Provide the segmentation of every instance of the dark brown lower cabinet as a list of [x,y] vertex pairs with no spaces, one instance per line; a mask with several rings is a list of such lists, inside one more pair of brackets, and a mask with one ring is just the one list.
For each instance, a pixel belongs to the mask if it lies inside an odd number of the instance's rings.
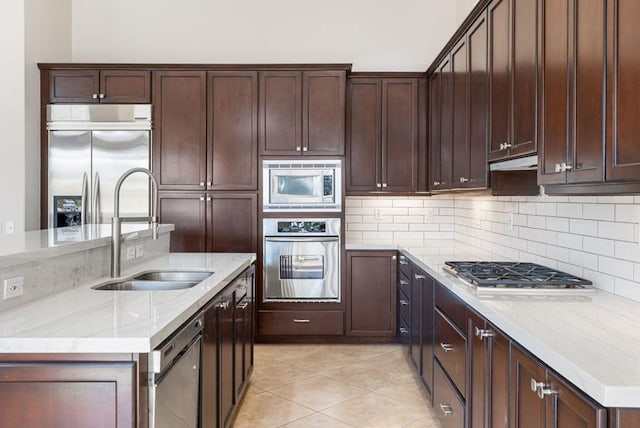
[[203,335],[201,355],[201,394],[200,398],[201,418],[200,424],[202,428],[215,428],[219,425],[218,402],[218,379],[219,375],[218,368],[218,314],[221,298],[215,298],[204,310],[204,318]]
[[239,402],[253,367],[253,339],[254,330],[253,326],[254,322],[253,311],[254,306],[253,299],[252,286],[255,274],[255,269],[250,269],[244,273],[235,291],[235,332],[234,336],[235,346],[234,354],[235,358],[234,380],[236,401]]
[[347,335],[354,336],[372,336],[395,337],[396,331],[396,289],[395,285],[397,268],[397,253],[393,251],[348,251],[346,261],[348,304],[346,330]]
[[214,193],[160,192],[159,201],[159,213],[161,222],[175,224],[175,229],[171,234],[170,251],[175,252],[257,252],[257,192],[218,192]]
[[421,341],[421,346],[422,370],[421,377],[431,397],[433,392],[433,376],[434,334],[434,282],[432,278],[419,270],[418,273],[425,276],[415,281],[422,287],[422,299],[421,314],[422,318]]
[[607,411],[571,386],[529,355],[516,347],[512,349],[512,427],[533,427],[566,428],[580,427],[589,428],[605,428],[607,424]]
[[436,361],[434,365],[433,403],[434,410],[436,415],[440,421],[443,428],[465,428],[465,402],[449,379],[441,365]]
[[124,362],[61,362],[5,362],[0,364],[0,398],[1,408],[0,425],[4,428],[42,427],[55,428],[82,427],[137,427],[137,397],[138,391],[136,363],[132,361]]
[[219,409],[220,427],[228,426],[232,418],[234,406],[236,399],[236,392],[234,384],[234,354],[235,350],[234,335],[234,329],[235,325],[234,314],[235,309],[234,300],[234,289],[227,289],[223,294],[220,302],[218,306],[219,310],[218,332],[219,354],[219,377],[218,381],[219,389]]

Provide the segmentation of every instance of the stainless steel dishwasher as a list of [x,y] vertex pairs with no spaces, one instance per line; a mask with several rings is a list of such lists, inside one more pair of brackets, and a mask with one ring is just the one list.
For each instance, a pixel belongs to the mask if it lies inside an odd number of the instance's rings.
[[175,334],[149,354],[149,428],[198,428],[199,415],[200,364],[201,358],[201,342],[204,316],[200,314],[188,322]]

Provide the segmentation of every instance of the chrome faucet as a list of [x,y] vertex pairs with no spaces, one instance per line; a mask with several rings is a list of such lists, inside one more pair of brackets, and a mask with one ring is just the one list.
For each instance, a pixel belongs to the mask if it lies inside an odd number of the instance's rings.
[[[121,240],[121,223],[126,222],[150,222],[152,227],[152,239],[158,239],[158,222],[157,218],[158,202],[158,184],[156,179],[147,168],[132,168],[125,172],[116,183],[114,195],[114,214],[112,218],[112,234],[111,257],[111,277],[115,278],[120,276]],[[136,172],[146,173],[152,181],[154,190],[151,211],[151,215],[147,217],[120,217],[119,208],[120,190],[121,186],[127,177]]]

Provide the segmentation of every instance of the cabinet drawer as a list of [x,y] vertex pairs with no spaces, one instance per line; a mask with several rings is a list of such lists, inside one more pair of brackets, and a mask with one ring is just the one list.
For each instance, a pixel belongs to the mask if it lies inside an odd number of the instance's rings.
[[411,295],[409,276],[405,275],[403,271],[399,271],[398,274],[398,289],[402,291],[406,297]]
[[466,387],[466,338],[443,315],[440,311],[436,309],[435,314],[435,344],[434,342],[435,355],[454,383],[464,397]]
[[404,254],[399,254],[398,261],[399,270],[406,278],[410,278],[411,272],[409,260]]
[[258,316],[258,330],[260,335],[344,335],[344,330],[343,322],[344,316],[342,311],[259,311]]
[[467,334],[467,316],[465,303],[460,300],[443,286],[438,284],[435,289],[435,306],[452,321],[457,327],[461,329],[463,333]]
[[449,381],[440,365],[437,362],[434,366],[434,393],[433,403],[434,411],[441,423],[443,428],[461,428],[465,426],[465,405],[463,399],[459,396],[454,387]]
[[411,302],[409,298],[401,291],[399,291],[398,296],[398,312],[400,315],[400,317],[404,322],[407,326],[411,319]]

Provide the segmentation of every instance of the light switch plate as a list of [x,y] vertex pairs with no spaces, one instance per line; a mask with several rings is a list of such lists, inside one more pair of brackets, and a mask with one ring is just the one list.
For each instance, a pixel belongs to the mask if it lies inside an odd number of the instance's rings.
[[135,246],[135,257],[138,258],[143,257],[144,253],[144,245],[142,244]]
[[3,299],[5,300],[17,297],[22,295],[24,290],[24,277],[20,276],[18,277],[8,278],[4,279],[4,288]]
[[126,253],[126,260],[130,260],[135,258],[136,256],[136,247],[134,246],[130,246],[132,247],[128,247]]

